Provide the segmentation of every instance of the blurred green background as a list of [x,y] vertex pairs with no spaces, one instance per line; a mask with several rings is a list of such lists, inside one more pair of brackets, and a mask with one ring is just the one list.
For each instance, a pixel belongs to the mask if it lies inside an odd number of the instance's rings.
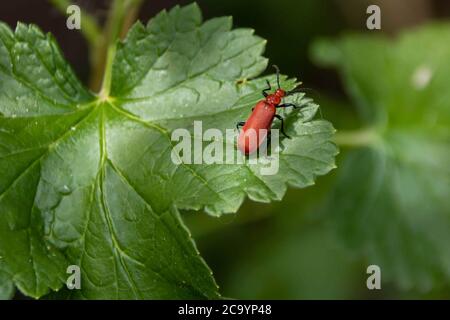
[[[225,0],[197,0],[206,18],[233,15],[235,27],[249,27],[255,29],[256,34],[268,40],[265,56],[280,67],[283,73],[300,79],[306,87],[314,89],[307,93],[321,104],[323,116],[337,128],[341,152],[337,159],[338,170],[318,179],[316,185],[304,190],[289,190],[282,203],[262,204],[246,201],[237,214],[214,219],[201,212],[184,212],[184,219],[191,230],[201,253],[213,271],[224,297],[259,299],[363,299],[450,298],[450,206],[447,197],[450,190],[449,154],[450,96],[448,92],[450,73],[448,62],[450,55],[450,28],[445,22],[450,15],[450,2],[425,0]],[[89,78],[89,57],[86,43],[81,34],[65,29],[65,18],[45,0],[33,1],[17,0],[0,4],[0,18],[13,26],[18,21],[36,24],[55,35],[69,61],[86,84]],[[146,21],[160,10],[192,1],[144,1],[138,18]],[[370,31],[366,29],[366,8],[370,3],[381,6],[382,30]],[[366,286],[366,267],[371,264],[381,265],[382,290],[368,290]],[[110,1],[86,1],[75,2],[103,21]],[[432,27],[423,27],[437,21],[444,23]]]

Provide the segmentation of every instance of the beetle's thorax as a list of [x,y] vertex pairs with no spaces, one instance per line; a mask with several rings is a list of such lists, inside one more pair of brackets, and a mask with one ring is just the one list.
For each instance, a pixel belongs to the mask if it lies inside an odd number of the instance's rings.
[[270,104],[276,105],[280,104],[282,99],[286,94],[286,92],[282,89],[277,89],[274,93],[269,95],[266,97],[266,101]]
[[281,97],[275,94],[271,94],[266,97],[266,99],[267,103],[275,105],[277,105],[281,103]]

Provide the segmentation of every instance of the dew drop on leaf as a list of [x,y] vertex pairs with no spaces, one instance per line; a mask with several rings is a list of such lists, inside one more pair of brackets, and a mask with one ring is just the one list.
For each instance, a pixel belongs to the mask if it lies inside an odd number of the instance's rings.
[[63,186],[60,191],[62,193],[60,194],[67,195],[71,193],[71,189],[66,185],[63,185]]

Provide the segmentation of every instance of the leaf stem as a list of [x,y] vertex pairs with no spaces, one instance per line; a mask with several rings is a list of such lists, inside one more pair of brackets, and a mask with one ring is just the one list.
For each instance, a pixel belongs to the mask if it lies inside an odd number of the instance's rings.
[[109,10],[107,19],[100,42],[99,46],[94,54],[94,59],[92,67],[93,67],[89,86],[93,91],[98,91],[100,88],[100,95],[104,98],[109,95],[111,80],[110,82],[111,72],[107,69],[112,69],[112,63],[114,58],[116,41],[121,27],[124,13],[123,10],[123,0],[114,0]]
[[334,138],[335,143],[340,146],[349,147],[356,147],[372,145],[380,141],[380,137],[379,133],[375,128],[371,127],[359,129],[356,130],[342,131],[337,132]]
[[[95,47],[98,45],[98,41],[101,35],[101,29],[97,22],[95,18],[88,13],[83,10],[80,24],[81,22],[81,27],[80,31],[87,41],[90,47]],[[68,15],[67,10],[68,7],[74,3],[68,0],[49,0],[50,3],[64,15]]]
[[110,88],[106,88],[105,86],[110,86],[111,71],[106,70],[112,68],[112,61],[116,50],[111,47],[115,47],[118,39],[124,36],[136,18],[142,0],[114,0],[109,10],[108,16],[99,46],[94,54],[92,73],[89,86],[93,91],[97,91],[101,88],[102,94],[109,91]]
[[121,30],[119,35],[122,40],[126,35],[128,31],[136,20],[139,12],[139,10],[142,4],[143,0],[127,0],[125,4],[126,12],[126,14],[124,18]]
[[116,47],[115,42],[108,47],[107,54],[106,63],[104,69],[104,73],[101,90],[100,89],[99,96],[101,100],[108,100],[110,92],[111,87],[112,69],[112,65],[114,60],[116,49]]
[[[115,49],[112,48],[119,37],[123,38],[136,19],[140,7],[143,1],[141,0],[114,0],[109,10],[108,18],[102,31],[95,18],[87,13],[83,11],[81,19],[81,32],[87,41],[89,46],[91,71],[92,69],[91,77],[89,81],[89,88],[95,92],[101,91],[100,93],[102,97],[109,93],[109,89],[110,83],[111,72],[106,69],[112,68],[112,60],[114,57]],[[63,14],[67,16],[67,7],[73,3],[69,0],[49,0],[49,2]]]

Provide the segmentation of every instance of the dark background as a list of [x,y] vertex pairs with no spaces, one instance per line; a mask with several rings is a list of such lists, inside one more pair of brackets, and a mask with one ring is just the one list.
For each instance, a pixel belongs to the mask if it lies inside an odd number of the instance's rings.
[[[269,40],[265,54],[274,63],[278,64],[282,70],[289,70],[289,75],[299,77],[309,86],[324,88],[336,94],[340,93],[339,83],[332,72],[318,69],[308,60],[308,47],[312,40],[320,36],[332,36],[348,30],[368,32],[365,26],[366,15],[365,10],[369,4],[378,4],[383,7],[382,20],[382,33],[394,34],[400,30],[424,23],[431,19],[450,17],[450,2],[445,0],[386,0],[382,1],[368,0],[197,0],[206,19],[218,16],[232,15],[235,27],[247,27],[255,29],[257,35]],[[15,1],[0,1],[0,19],[14,28],[18,21],[36,24],[44,31],[50,32],[55,36],[65,55],[82,81],[86,83],[89,76],[89,62],[86,42],[81,34],[76,30],[67,30],[66,25],[66,18],[46,0],[13,0]],[[170,8],[177,4],[182,5],[193,1],[160,0],[144,1],[139,14],[140,21],[147,21],[159,11]],[[74,2],[101,21],[105,20],[110,1],[106,0],[79,0]]]

